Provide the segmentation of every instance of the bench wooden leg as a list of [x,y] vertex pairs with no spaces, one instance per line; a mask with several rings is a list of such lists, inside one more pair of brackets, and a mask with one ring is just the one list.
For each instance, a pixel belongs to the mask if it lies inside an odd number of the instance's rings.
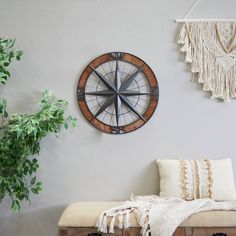
[[59,230],[59,236],[68,236],[68,228],[64,227],[66,228],[62,227],[60,227]]

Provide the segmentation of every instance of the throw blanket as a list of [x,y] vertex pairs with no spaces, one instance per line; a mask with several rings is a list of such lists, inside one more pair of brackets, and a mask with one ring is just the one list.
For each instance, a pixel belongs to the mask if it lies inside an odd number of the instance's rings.
[[131,196],[131,200],[124,203],[123,205],[104,211],[98,219],[97,224],[98,231],[105,233],[109,232],[110,233],[114,233],[114,228],[115,220],[118,219],[118,227],[122,229],[123,228],[128,228],[130,225],[130,214],[133,212],[135,215],[139,224],[140,224],[142,236],[149,236],[151,232],[151,236],[171,236],[179,225],[186,219],[190,216],[195,213],[206,211],[215,210],[236,210],[236,202],[229,201],[221,202],[217,202],[213,200],[209,199],[200,199],[189,201],[177,198],[161,198],[157,196],[136,196],[138,197]]

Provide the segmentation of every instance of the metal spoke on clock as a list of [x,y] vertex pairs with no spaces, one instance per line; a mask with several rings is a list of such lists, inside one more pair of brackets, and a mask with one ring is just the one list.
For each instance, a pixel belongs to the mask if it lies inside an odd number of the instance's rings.
[[[147,84],[141,84],[143,85],[139,85],[139,89],[144,87],[148,87]],[[130,86],[129,88],[130,90],[135,89],[136,89],[136,86]]]
[[90,108],[90,110],[92,110],[101,105],[99,104],[96,105]]
[[110,79],[110,76],[109,78],[108,74],[104,68],[102,64],[101,67],[104,73],[104,77],[106,77]]
[[133,91],[125,90],[127,91],[123,91],[119,93],[125,96],[133,96],[146,95],[150,95],[150,93],[146,92]]
[[141,97],[138,98],[140,99],[139,100],[146,101],[148,100]]
[[128,72],[128,75],[133,74],[136,70],[136,68],[131,64],[130,63],[130,68]]
[[[127,64],[123,62],[123,67],[122,71],[125,72],[125,66]],[[124,81],[124,75],[123,73],[121,80]]]
[[98,97],[100,98],[89,99],[91,100],[85,100],[89,103],[90,102],[97,101],[103,99],[102,97]]
[[108,98],[107,99],[100,108],[95,115],[95,117],[96,117],[106,110],[107,106],[108,108],[113,102],[114,104],[114,101],[116,97],[114,94],[113,96],[111,96]]
[[104,121],[107,115],[108,115],[111,108],[111,106],[110,106],[106,109],[108,110],[104,112],[104,117],[103,115],[102,121]]
[[109,125],[111,125],[114,111],[115,109],[114,105],[113,107],[112,114],[110,117]]
[[111,66],[110,61],[108,62],[110,69],[110,71],[114,71],[113,70]]
[[141,81],[145,80],[145,76],[143,75],[141,76],[140,77],[140,78],[136,80],[137,84],[140,80]]
[[143,70],[144,66],[143,64],[142,66],[137,69],[134,73],[129,76],[131,77],[129,77],[121,84],[120,91],[126,90],[129,86],[134,80],[141,71]]
[[90,67],[93,71],[101,80],[107,88],[115,92],[116,90],[113,85],[114,84],[112,84],[100,73],[90,66]]
[[123,111],[123,106],[121,106],[122,115],[125,123],[126,125],[127,123],[124,110]]
[[132,110],[136,115],[144,121],[146,122],[145,118],[137,111],[126,97],[122,95],[120,95],[120,100],[121,98],[122,103]]
[[132,114],[131,111],[131,109],[128,113],[133,121],[135,120],[135,119]]
[[110,96],[114,95],[114,92],[113,92],[109,90],[104,90],[102,91],[98,91],[88,92],[84,93],[87,95],[102,96]]
[[99,85],[95,86],[89,85],[87,85],[87,87],[96,88],[105,89]]
[[137,101],[130,99],[129,99],[131,102],[135,104],[136,107],[136,105],[142,108],[145,108],[145,106],[140,105]]

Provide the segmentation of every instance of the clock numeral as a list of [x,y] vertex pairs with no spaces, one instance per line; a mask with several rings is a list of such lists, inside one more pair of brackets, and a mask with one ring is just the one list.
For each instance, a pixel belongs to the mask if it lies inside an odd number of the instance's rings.
[[124,53],[120,52],[114,52],[110,54],[112,55],[112,57],[116,60],[122,60]]
[[159,88],[157,87],[155,87],[151,89],[151,96],[155,98],[157,101],[159,97]]
[[77,99],[81,101],[84,101],[85,99],[85,94],[84,89],[78,89],[77,94]]
[[110,133],[115,134],[124,134],[125,133],[123,129],[120,127],[112,127],[112,132]]

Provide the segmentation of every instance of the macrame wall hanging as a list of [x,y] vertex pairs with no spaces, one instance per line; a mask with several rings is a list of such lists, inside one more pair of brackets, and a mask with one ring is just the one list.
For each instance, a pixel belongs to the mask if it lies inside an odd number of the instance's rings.
[[178,43],[181,44],[180,50],[185,53],[185,61],[191,64],[191,69],[193,81],[203,84],[203,90],[207,91],[211,91],[213,98],[219,98],[225,101],[230,101],[230,99],[236,97],[236,19],[186,19],[189,14],[190,14],[200,1],[201,0],[197,0],[188,12],[184,19],[177,19],[176,22],[182,23],[182,25],[178,39]]

